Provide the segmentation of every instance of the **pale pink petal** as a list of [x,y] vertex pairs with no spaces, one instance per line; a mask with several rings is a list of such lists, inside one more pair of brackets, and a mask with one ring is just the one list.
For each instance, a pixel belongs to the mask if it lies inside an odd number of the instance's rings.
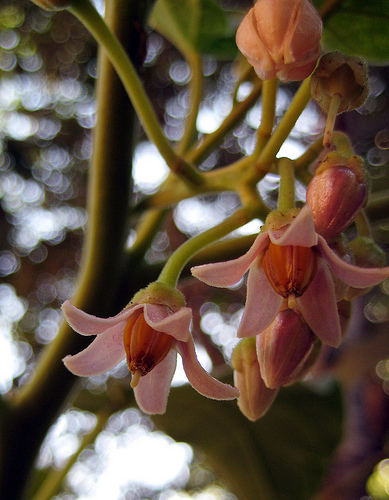
[[314,222],[309,208],[306,204],[297,216],[287,228],[276,231],[269,230],[269,237],[272,242],[278,245],[284,246],[289,245],[307,247],[311,247],[316,245],[318,241],[318,237],[315,231]]
[[182,341],[187,341],[190,335],[190,328],[192,316],[192,309],[185,307],[183,307],[174,314],[169,307],[161,305],[151,304],[147,303],[144,308],[144,314],[145,320],[154,330],[168,334],[172,336],[177,340]]
[[262,267],[254,263],[250,269],[247,284],[247,295],[244,313],[238,329],[237,335],[239,338],[255,336],[269,326],[276,316],[281,306],[283,299],[271,286]]
[[236,259],[224,262],[209,264],[193,267],[191,271],[193,275],[200,280],[210,285],[217,287],[229,287],[239,282],[257,256],[265,249],[268,243],[268,237],[267,232],[259,234],[250,248],[244,255]]
[[113,326],[97,336],[91,344],[85,349],[79,353],[73,356],[66,356],[63,360],[66,367],[74,374],[80,376],[89,376],[101,374],[113,368],[126,357],[123,338],[125,322]]
[[123,321],[127,321],[134,311],[140,308],[143,308],[143,304],[132,306],[125,309],[115,316],[114,317],[104,318],[97,317],[93,315],[88,314],[72,305],[70,301],[66,300],[62,306],[63,313],[66,320],[73,329],[78,333],[82,335],[98,335],[100,334],[109,328]]
[[175,349],[171,349],[162,362],[161,362],[146,375],[140,378],[138,385],[134,388],[134,392],[137,403],[141,410],[148,414],[163,414],[166,410],[168,395],[169,395],[171,382],[175,371],[176,365],[177,353]]
[[192,337],[186,342],[177,342],[177,348],[182,357],[184,370],[189,381],[193,388],[203,395],[211,399],[224,400],[234,399],[239,396],[239,391],[235,388],[227,384],[225,384],[215,379],[204,370],[200,364],[197,358]]
[[311,284],[301,297],[296,299],[297,306],[308,325],[318,338],[324,343],[334,347],[338,347],[341,341],[341,330],[335,294],[335,289],[329,268],[321,259],[319,259],[317,272]]
[[319,236],[319,247],[323,257],[327,262],[337,277],[347,284],[356,288],[363,288],[373,286],[378,284],[389,277],[389,267],[377,268],[364,268],[349,264],[342,259],[331,249],[323,238]]

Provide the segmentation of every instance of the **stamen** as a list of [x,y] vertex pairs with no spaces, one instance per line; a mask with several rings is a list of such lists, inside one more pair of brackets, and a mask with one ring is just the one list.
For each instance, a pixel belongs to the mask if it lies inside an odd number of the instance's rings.
[[138,384],[142,374],[141,370],[136,370],[132,377],[131,383],[130,384],[132,388],[138,387],[137,386]]
[[288,308],[294,310],[296,306],[296,298],[295,294],[290,294],[289,296],[288,294],[287,300],[288,304]]

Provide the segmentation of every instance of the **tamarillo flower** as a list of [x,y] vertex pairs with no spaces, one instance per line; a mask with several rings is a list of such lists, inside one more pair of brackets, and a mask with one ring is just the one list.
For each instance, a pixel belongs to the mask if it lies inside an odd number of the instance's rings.
[[199,393],[213,399],[235,399],[239,393],[236,389],[215,379],[204,370],[197,359],[193,340],[190,330],[192,315],[191,309],[186,307],[173,308],[165,303],[132,303],[117,315],[106,319],[90,315],[78,309],[67,300],[61,307],[66,320],[73,329],[82,335],[97,335],[88,347],[76,355],[65,357],[63,361],[66,367],[73,373],[80,376],[90,376],[103,373],[111,369],[126,357],[129,369],[133,375],[131,385],[134,389],[135,397],[139,407],[147,414],[161,414],[165,412],[171,382],[176,366],[177,352],[181,355],[185,372],[190,383]]
[[248,337],[255,336],[264,330],[272,323],[279,311],[285,308],[296,309],[316,336],[325,344],[336,347],[340,344],[342,335],[337,306],[337,300],[334,277],[351,286],[361,288],[378,284],[389,276],[389,267],[379,268],[361,268],[345,262],[329,247],[324,238],[315,232],[314,223],[309,208],[306,204],[302,210],[285,214],[273,212],[268,216],[262,231],[257,237],[249,250],[242,256],[233,260],[193,267],[191,271],[194,276],[207,284],[218,287],[228,287],[236,285],[248,270],[247,291],[245,310],[237,333],[238,337]]
[[320,41],[322,33],[322,20],[310,0],[258,0],[242,21],[237,31],[236,42],[239,49],[253,67],[260,78],[265,80],[277,77],[282,81],[303,80],[311,74],[321,53]]

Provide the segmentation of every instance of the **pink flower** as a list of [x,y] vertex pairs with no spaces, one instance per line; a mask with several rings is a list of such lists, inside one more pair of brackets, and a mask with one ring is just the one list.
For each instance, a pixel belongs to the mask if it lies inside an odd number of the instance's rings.
[[82,335],[96,335],[95,339],[86,349],[75,355],[65,357],[63,361],[66,367],[73,373],[80,376],[90,376],[103,373],[113,368],[127,356],[128,365],[133,374],[132,384],[138,405],[147,414],[161,414],[165,412],[171,382],[176,366],[177,351],[182,357],[184,369],[190,383],[198,392],[212,399],[235,399],[239,393],[236,389],[213,378],[202,368],[197,359],[193,339],[190,332],[192,313],[190,308],[182,307],[175,312],[166,305],[149,303],[140,303],[131,305],[114,317],[103,319],[88,314],[75,307],[67,300],[62,307],[65,318],[71,327]]
[[292,221],[275,231],[266,224],[267,229],[260,233],[247,253],[235,260],[199,266],[192,268],[192,274],[205,283],[219,287],[228,287],[237,283],[249,269],[245,310],[238,331],[238,337],[250,337],[259,334],[271,324],[280,310],[284,308],[286,303],[290,308],[298,310],[309,327],[322,342],[331,346],[337,347],[341,340],[341,327],[337,307],[336,290],[334,280],[338,279],[351,286],[361,288],[378,284],[389,276],[389,267],[381,268],[360,268],[344,261],[332,251],[324,239],[315,232],[312,216],[307,204]]
[[237,31],[236,42],[239,49],[253,67],[260,78],[265,80],[277,77],[283,81],[302,80],[309,76],[314,69],[321,52],[320,41],[322,33],[322,20],[310,0],[258,0],[244,18]]

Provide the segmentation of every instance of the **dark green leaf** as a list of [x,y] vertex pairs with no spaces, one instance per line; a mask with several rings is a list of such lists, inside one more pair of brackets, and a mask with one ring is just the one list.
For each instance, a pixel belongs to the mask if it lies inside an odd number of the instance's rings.
[[[339,50],[345,53],[357,55],[367,58],[370,62],[377,63],[389,62],[389,0],[376,0],[372,1],[360,0],[346,0],[339,2],[338,6],[333,9],[325,19],[325,26],[323,38],[325,50]],[[325,3],[323,0],[317,0],[314,4],[318,7]]]
[[[158,0],[152,13],[150,22],[155,28],[181,51],[186,54],[190,51],[195,51],[203,54],[226,55],[231,55],[231,48],[235,33],[229,33],[227,17],[223,9],[213,0]],[[236,51],[236,46],[232,51]]]
[[166,415],[155,417],[155,422],[167,431],[174,439],[188,442],[204,451],[213,468],[239,498],[247,500],[309,500],[318,487],[329,460],[340,438],[341,432],[341,400],[339,392],[335,386],[326,393],[317,393],[300,384],[281,390],[269,412],[261,419],[254,423],[247,420],[240,412],[235,402],[222,402],[212,401],[200,396],[191,388],[187,386],[172,390]]

